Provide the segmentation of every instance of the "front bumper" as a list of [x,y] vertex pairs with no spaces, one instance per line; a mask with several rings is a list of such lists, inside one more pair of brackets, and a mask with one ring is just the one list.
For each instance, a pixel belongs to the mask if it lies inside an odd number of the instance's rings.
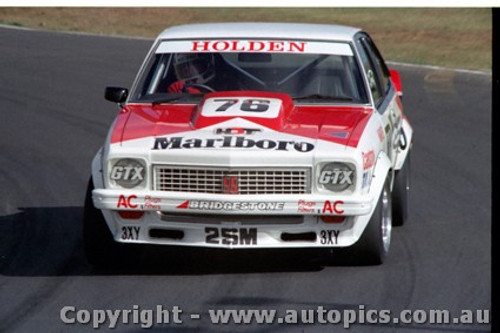
[[95,189],[92,194],[94,204],[97,209],[122,210],[160,211],[175,213],[193,213],[214,214],[281,215],[332,215],[355,216],[369,214],[373,207],[373,198],[365,196],[294,195],[267,195],[263,197],[255,195],[236,195],[148,191],[119,190],[103,189]]
[[[358,240],[369,220],[376,203],[373,197],[362,196],[294,195],[268,195],[261,197],[254,195],[236,195],[123,190],[95,189],[92,194],[95,207],[102,210],[105,219],[116,241],[123,242],[205,247],[234,248],[287,248],[310,247],[343,247],[352,245]],[[136,219],[124,218],[119,211],[144,211],[143,215]],[[321,216],[342,216],[346,218],[341,222],[325,223]]]

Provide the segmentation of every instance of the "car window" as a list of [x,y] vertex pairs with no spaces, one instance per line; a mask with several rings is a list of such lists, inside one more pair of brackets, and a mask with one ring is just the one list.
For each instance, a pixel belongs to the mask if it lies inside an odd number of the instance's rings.
[[[184,92],[192,93],[197,90],[201,92],[247,90],[287,93],[298,103],[368,103],[368,98],[359,68],[350,44],[342,43],[311,42],[314,46],[311,51],[302,53],[296,52],[191,52],[183,45],[189,45],[189,40],[183,44],[161,45],[148,61],[131,96],[131,101],[151,101],[169,94]],[[173,89],[179,86],[179,80],[190,86],[187,90]],[[260,42],[251,41],[255,44]]]
[[379,103],[383,96],[383,91],[380,84],[378,77],[377,71],[374,64],[372,60],[369,56],[366,46],[363,42],[363,38],[360,38],[356,41],[358,49],[360,58],[363,64],[364,69],[367,82],[369,88],[373,97],[375,104]]
[[379,75],[381,87],[384,94],[385,95],[390,88],[390,76],[389,71],[380,53],[373,42],[369,37],[366,36],[362,38],[362,41],[365,46],[365,48],[368,52],[369,56],[373,59],[373,63]]

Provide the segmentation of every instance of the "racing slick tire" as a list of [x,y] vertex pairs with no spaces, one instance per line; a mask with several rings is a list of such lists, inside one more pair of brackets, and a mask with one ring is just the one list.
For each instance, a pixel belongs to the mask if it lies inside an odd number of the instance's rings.
[[392,194],[392,220],[393,226],[401,226],[405,224],[408,218],[408,214],[410,182],[410,151],[407,156],[402,168],[398,171],[396,171]]
[[101,210],[95,208],[92,199],[92,190],[94,189],[93,180],[90,179],[87,189],[84,206],[83,229],[83,235],[84,251],[88,262],[93,265],[99,267],[117,267],[126,264],[127,266],[138,261],[142,252],[143,245],[127,244],[118,243],[114,240],[105,220]]
[[390,188],[390,178],[387,177],[376,206],[371,218],[360,239],[352,248],[356,264],[363,265],[379,265],[383,263],[388,253],[391,241],[392,223],[392,200]]

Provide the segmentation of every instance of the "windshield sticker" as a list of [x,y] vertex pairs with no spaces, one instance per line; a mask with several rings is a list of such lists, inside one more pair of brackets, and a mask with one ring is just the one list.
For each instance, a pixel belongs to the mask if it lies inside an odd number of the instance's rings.
[[192,41],[162,41],[155,53],[169,53],[208,52],[217,53],[230,52],[289,53],[322,54],[330,54],[348,56],[353,56],[352,49],[348,43],[319,42],[291,41],[261,40],[196,40]]

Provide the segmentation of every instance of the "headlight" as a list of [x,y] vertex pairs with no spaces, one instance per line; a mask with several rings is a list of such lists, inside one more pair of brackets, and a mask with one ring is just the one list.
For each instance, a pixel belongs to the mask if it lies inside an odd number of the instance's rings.
[[331,191],[340,192],[349,189],[350,187],[354,188],[356,176],[355,173],[355,167],[351,164],[340,162],[331,162],[333,163],[328,163],[322,166],[319,176],[318,180],[318,184],[322,187]]
[[110,178],[111,182],[124,188],[133,188],[145,183],[146,168],[143,162],[135,159],[125,158],[116,161],[112,166],[110,170]]

